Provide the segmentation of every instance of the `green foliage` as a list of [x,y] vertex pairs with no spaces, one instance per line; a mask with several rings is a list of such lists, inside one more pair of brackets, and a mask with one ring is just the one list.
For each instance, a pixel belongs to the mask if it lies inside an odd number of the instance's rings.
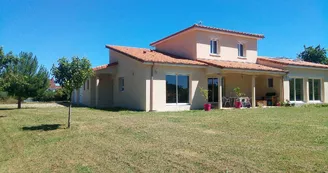
[[50,101],[63,101],[67,100],[67,96],[62,89],[58,89],[55,91],[47,90],[41,93],[40,93],[35,97],[32,99],[35,101],[49,102]]
[[237,87],[233,89],[237,97],[241,97],[245,96],[245,93],[242,93],[240,88],[238,87]]
[[11,96],[17,97],[19,101],[19,107],[21,101],[26,98],[31,97],[35,97],[39,93],[45,91],[49,86],[49,74],[47,70],[43,65],[39,67],[37,58],[31,53],[21,52],[17,58],[15,62],[8,63],[3,73],[3,79],[6,84],[3,89]]
[[304,46],[304,51],[297,55],[298,59],[302,59],[300,60],[311,62],[323,64],[328,64],[328,61],[327,52],[325,48],[321,48],[321,46],[319,45],[315,47],[311,46],[308,47]]
[[0,47],[0,89],[2,89],[7,85],[9,84],[4,81],[4,73],[6,68],[13,63],[17,63],[17,58],[12,54],[14,53],[10,52],[6,54],[5,55],[4,51],[2,47]]
[[71,62],[70,63],[68,59],[64,57],[58,60],[58,66],[53,65],[52,69],[51,70],[52,74],[55,78],[55,82],[59,84],[63,89],[63,91],[68,95],[70,101],[71,99],[71,95],[74,90],[80,88],[83,84],[89,77],[93,75],[93,72],[90,61],[86,58],[73,57]]
[[200,92],[203,97],[204,97],[205,101],[208,101],[208,93],[209,91],[208,90],[203,88],[204,87],[200,87]]

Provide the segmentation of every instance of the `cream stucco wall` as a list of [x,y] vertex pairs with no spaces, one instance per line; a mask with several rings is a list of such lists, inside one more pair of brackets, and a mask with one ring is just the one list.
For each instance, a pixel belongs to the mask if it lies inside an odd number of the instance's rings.
[[225,84],[223,85],[225,93],[223,94],[227,97],[234,97],[236,96],[234,90],[234,88],[239,87],[241,90],[241,92],[246,94],[246,96],[251,97],[252,93],[251,89],[252,83],[252,76],[250,75],[236,74],[233,73],[229,74],[225,74],[224,76]]
[[156,45],[156,50],[180,56],[185,58],[192,59],[196,59],[196,35],[194,31],[188,31],[188,32],[177,35],[168,40],[166,40]]
[[[197,31],[196,38],[196,42],[197,58],[200,59],[208,59],[223,60],[230,61],[247,62],[256,63],[257,59],[257,39],[254,38],[254,39],[243,37],[221,34],[214,32]],[[210,40],[212,39],[216,39],[218,40],[219,50],[219,55],[221,56],[214,56],[210,54]],[[238,57],[238,51],[237,44],[239,43],[243,43],[246,54],[245,58]]]
[[[147,104],[149,101],[149,97],[146,98],[146,91],[149,90],[146,84],[150,77],[150,66],[146,65],[127,56],[115,51],[110,50],[110,56],[111,62],[118,62],[117,70],[115,75],[113,77],[113,102],[114,106],[123,107],[132,109],[143,110],[149,110],[149,104]],[[125,90],[120,92],[119,87],[119,80],[120,76],[124,78],[124,86]]]
[[321,79],[321,101],[327,103],[328,103],[328,74],[327,70],[322,70],[313,68],[295,67],[286,67],[289,72],[287,76],[284,80],[284,98],[290,100],[289,95],[290,91],[289,90],[289,79],[292,78],[303,78],[303,85],[304,93],[303,91],[304,97],[304,101],[307,102],[308,100],[308,89],[307,91],[308,85],[308,79]]
[[[207,88],[207,80],[204,68],[190,67],[177,67],[167,66],[155,65],[154,72],[154,83],[153,85],[154,89],[153,93],[154,101],[153,106],[154,110],[161,111],[184,110],[194,109],[198,109],[202,108],[205,101],[201,94],[200,95],[199,87]],[[180,74],[189,76],[189,105],[180,106],[174,105],[170,105],[166,104],[166,74]]]
[[[276,93],[276,96],[280,98],[281,97],[280,95],[281,91],[280,90],[282,79],[282,77],[270,76],[266,75],[256,76],[256,95],[257,99],[262,99],[260,98],[266,96],[267,93]],[[273,79],[273,86],[272,88],[268,87],[268,79],[271,78]]]

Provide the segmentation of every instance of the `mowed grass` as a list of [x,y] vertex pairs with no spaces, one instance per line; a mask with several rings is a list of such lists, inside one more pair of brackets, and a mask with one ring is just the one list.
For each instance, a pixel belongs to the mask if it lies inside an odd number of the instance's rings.
[[51,108],[0,110],[0,172],[321,172],[328,171],[328,108],[306,107],[308,108],[274,108],[268,109],[218,110],[209,112],[199,111],[160,113],[154,113],[123,111],[107,111],[84,108],[73,108],[72,115],[72,129],[66,129],[67,108]]

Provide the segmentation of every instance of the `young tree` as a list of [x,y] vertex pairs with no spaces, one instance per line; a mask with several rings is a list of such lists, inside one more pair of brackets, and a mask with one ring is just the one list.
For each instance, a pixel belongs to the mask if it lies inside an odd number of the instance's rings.
[[68,96],[69,103],[68,122],[68,128],[70,128],[71,120],[71,105],[72,99],[71,99],[73,91],[80,88],[87,79],[93,75],[93,72],[90,61],[86,58],[73,57],[71,62],[70,61],[64,57],[58,60],[58,66],[53,65],[52,70],[51,68],[52,74],[55,78],[55,82],[59,84],[61,86]]
[[324,64],[328,64],[328,58],[326,53],[327,53],[325,49],[320,47],[320,45],[319,45],[315,47],[311,46],[308,47],[304,46],[304,51],[297,55],[298,58],[304,61],[317,63]]
[[3,79],[5,84],[4,89],[8,94],[17,98],[18,102],[18,107],[20,110],[22,101],[26,98],[36,96],[40,92],[46,90],[49,86],[49,74],[47,70],[44,66],[38,66],[38,61],[36,57],[31,53],[21,52],[18,57],[16,62],[8,64],[3,73]]

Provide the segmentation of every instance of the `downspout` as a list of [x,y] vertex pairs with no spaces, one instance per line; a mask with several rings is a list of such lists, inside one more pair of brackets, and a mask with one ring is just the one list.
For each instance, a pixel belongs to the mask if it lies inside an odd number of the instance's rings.
[[154,65],[156,64],[152,63],[151,67],[151,71],[150,86],[150,112],[154,111],[153,110],[153,73]]

